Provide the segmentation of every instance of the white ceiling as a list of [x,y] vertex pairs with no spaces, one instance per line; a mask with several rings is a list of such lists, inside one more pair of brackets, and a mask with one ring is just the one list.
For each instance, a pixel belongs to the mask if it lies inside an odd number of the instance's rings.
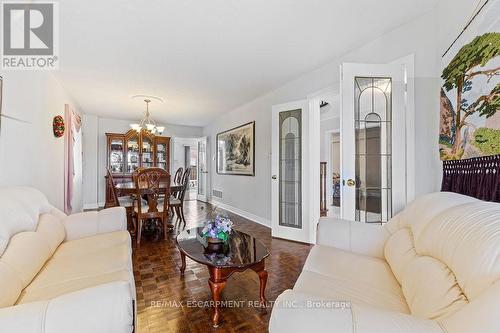
[[138,119],[142,117],[143,102],[130,100],[130,95],[141,94],[158,95],[165,99],[165,103],[151,106],[153,117],[158,121],[176,124],[204,126],[218,116],[306,72],[318,67],[356,47],[428,11],[436,4],[437,0],[240,0],[82,0],[60,1],[60,71],[55,73],[83,112],[124,119]]

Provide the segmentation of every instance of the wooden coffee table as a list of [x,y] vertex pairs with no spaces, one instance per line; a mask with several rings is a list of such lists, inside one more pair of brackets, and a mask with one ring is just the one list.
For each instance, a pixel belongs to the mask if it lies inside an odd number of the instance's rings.
[[181,255],[182,265],[180,268],[181,276],[183,276],[186,268],[186,256],[198,263],[206,265],[210,275],[209,284],[214,305],[214,313],[212,319],[213,326],[217,328],[222,321],[221,315],[220,296],[228,278],[235,272],[242,272],[248,269],[255,271],[258,275],[260,280],[260,303],[261,307],[266,307],[265,290],[268,274],[265,268],[265,259],[269,256],[270,252],[260,241],[249,235],[237,230],[233,230],[227,243],[222,246],[216,251],[210,251],[205,239],[201,235],[203,227],[199,227],[183,231],[176,237],[176,243]]

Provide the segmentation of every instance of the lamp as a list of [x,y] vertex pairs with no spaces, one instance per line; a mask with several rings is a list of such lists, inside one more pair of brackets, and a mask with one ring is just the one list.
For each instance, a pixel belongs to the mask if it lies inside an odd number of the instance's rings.
[[148,98],[145,98],[144,101],[146,104],[146,110],[143,119],[139,122],[141,123],[134,123],[130,124],[130,127],[138,132],[142,131],[140,130],[145,130],[151,132],[149,133],[161,135],[165,129],[165,127],[161,126],[157,126],[156,122],[152,119],[151,114],[149,110],[149,104],[152,100]]

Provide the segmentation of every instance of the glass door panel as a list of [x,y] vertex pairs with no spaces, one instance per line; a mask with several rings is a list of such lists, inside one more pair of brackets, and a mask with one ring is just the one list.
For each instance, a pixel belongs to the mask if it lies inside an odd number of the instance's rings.
[[279,225],[296,228],[302,228],[302,224],[301,175],[301,165],[302,153],[301,148],[302,138],[301,134],[302,120],[302,109],[279,112],[279,215]]
[[156,155],[157,167],[161,168],[165,170],[166,170],[167,157],[166,155],[167,151],[167,147],[165,143],[157,143],[156,148]]
[[124,149],[123,140],[121,139],[112,139],[111,142],[109,159],[110,157],[110,168],[112,173],[122,173],[123,171],[123,159]]
[[142,167],[146,168],[153,167],[154,158],[153,151],[153,146],[152,142],[150,138],[144,135],[143,137],[142,144]]
[[139,143],[138,136],[132,136],[134,137],[129,138],[127,142],[127,160],[126,171],[127,173],[131,173],[135,171],[139,166]]
[[392,216],[392,196],[391,191],[392,187],[391,140],[392,121],[391,94],[392,83],[391,78],[365,77],[355,77],[354,93],[355,119],[355,144],[356,150],[355,155],[356,221],[381,223],[389,220]]

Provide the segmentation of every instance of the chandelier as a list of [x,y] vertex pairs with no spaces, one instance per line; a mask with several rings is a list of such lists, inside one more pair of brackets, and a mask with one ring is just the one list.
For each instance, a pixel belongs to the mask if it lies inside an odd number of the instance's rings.
[[140,123],[136,123],[130,124],[130,127],[140,133],[142,129],[156,135],[161,135],[165,129],[165,127],[163,126],[158,126],[154,120],[152,119],[151,114],[149,110],[149,103],[151,103],[151,99],[147,98],[143,100],[146,104],[146,108],[144,116]]

